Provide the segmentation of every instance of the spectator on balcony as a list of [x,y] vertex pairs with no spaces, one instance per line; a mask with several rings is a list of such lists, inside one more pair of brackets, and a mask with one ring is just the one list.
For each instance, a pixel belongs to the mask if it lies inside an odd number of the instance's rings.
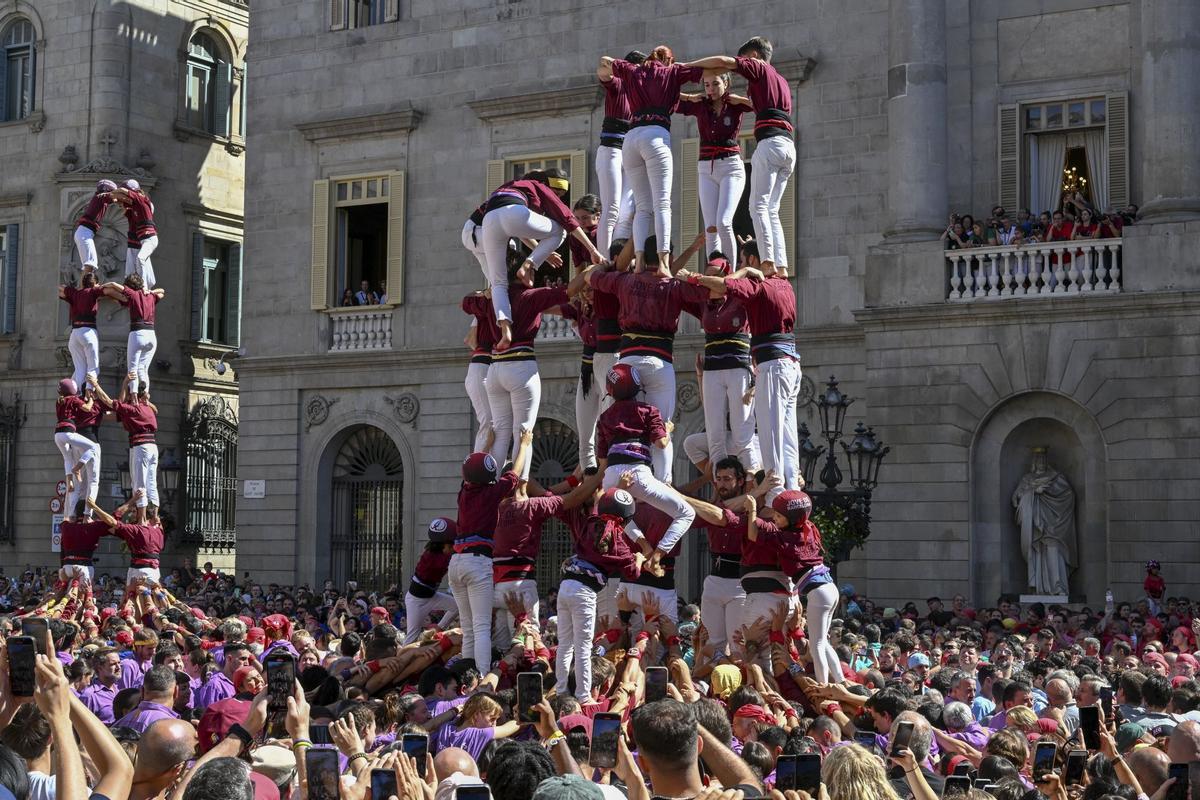
[[1016,226],[1020,229],[1023,238],[1028,239],[1033,235],[1036,225],[1036,221],[1032,216],[1031,211],[1027,208],[1023,208],[1018,211]]
[[1124,225],[1123,215],[1117,213],[1113,210],[1110,210],[1101,217],[1099,225],[1100,232],[1098,238],[1121,238]]
[[1045,241],[1049,242],[1058,241],[1066,241],[1072,238],[1074,226],[1072,222],[1067,219],[1063,211],[1055,211],[1052,218],[1052,222],[1046,233]]
[[970,246],[969,241],[960,218],[956,214],[952,214],[949,224],[941,236],[944,250],[964,249]]
[[369,281],[364,279],[360,283],[360,289],[354,296],[356,305],[362,306],[379,304],[379,295],[371,290]]
[[981,222],[974,222],[971,231],[971,236],[970,247],[982,247],[993,246],[996,244],[995,231],[990,226],[986,226]]
[[1093,210],[1085,206],[1079,210],[1079,221],[1073,226],[1070,239],[1074,240],[1091,238],[1092,239],[1098,238],[1100,233],[1100,226],[1094,220]]
[[998,243],[1002,245],[1018,245],[1022,243],[1023,234],[1020,228],[1011,221],[1007,214],[1002,214],[995,229],[995,235]]
[[1120,213],[1124,225],[1130,225],[1135,224],[1139,210],[1139,207],[1135,204],[1130,203]]
[[377,294],[378,303],[383,304],[388,304],[388,297],[385,280],[381,280],[379,284],[379,290]]
[[974,219],[971,214],[965,214],[960,217],[960,219],[965,235],[964,240],[967,244],[967,246],[971,246],[970,242],[973,240]]
[[351,289],[346,288],[343,293],[340,304],[343,307],[351,307],[356,305],[354,295]]

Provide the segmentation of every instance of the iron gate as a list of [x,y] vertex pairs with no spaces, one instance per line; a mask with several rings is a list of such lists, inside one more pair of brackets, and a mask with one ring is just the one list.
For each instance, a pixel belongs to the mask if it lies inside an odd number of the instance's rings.
[[384,590],[400,581],[403,534],[403,462],[397,446],[383,430],[370,426],[363,426],[350,435],[340,449],[333,467],[331,500],[332,510],[330,577],[339,587],[351,580],[357,581],[360,589]]

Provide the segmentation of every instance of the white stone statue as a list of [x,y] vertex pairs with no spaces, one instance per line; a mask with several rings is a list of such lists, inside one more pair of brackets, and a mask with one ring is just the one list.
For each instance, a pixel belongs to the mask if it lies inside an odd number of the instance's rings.
[[1021,531],[1021,545],[1027,564],[1027,583],[1037,594],[1063,596],[1069,595],[1069,574],[1076,562],[1075,493],[1064,475],[1047,465],[1045,447],[1034,447],[1030,472],[1023,476],[1012,497],[1012,503],[1016,511],[1016,519]]

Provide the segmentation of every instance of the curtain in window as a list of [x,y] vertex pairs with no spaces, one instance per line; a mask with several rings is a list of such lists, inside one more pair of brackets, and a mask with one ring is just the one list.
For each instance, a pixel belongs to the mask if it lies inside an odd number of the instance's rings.
[[1109,174],[1105,135],[1105,131],[1101,129],[1090,129],[1084,133],[1085,139],[1084,144],[1091,184],[1093,201],[1097,209],[1102,212],[1109,207]]
[[1059,206],[1063,171],[1067,146],[1066,134],[1043,134],[1030,137],[1030,168],[1031,212],[1036,215],[1043,211],[1055,211]]

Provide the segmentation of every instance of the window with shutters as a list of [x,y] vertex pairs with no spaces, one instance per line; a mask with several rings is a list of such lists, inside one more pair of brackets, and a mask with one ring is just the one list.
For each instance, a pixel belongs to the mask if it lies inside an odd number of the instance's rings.
[[400,14],[400,0],[327,0],[330,10],[330,30],[336,30],[360,28],[398,21]]
[[9,22],[0,35],[0,44],[4,49],[4,57],[0,62],[0,83],[3,87],[3,121],[13,121],[23,119],[33,112],[35,105],[35,70],[36,56],[35,29],[27,18],[19,17]]
[[193,340],[237,347],[240,343],[242,249],[240,243],[215,238],[196,231],[193,235],[193,266],[192,322]]
[[19,301],[18,291],[19,247],[19,226],[15,224],[0,225],[0,334],[13,334],[17,332]]
[[202,31],[194,34],[188,44],[186,63],[184,73],[184,107],[181,122],[190,129],[220,137],[230,136],[232,85],[232,66],[228,56],[219,45],[216,37]]
[[313,247],[313,308],[390,305],[399,304],[402,298],[403,282],[405,173],[400,172],[339,177],[314,182]]

